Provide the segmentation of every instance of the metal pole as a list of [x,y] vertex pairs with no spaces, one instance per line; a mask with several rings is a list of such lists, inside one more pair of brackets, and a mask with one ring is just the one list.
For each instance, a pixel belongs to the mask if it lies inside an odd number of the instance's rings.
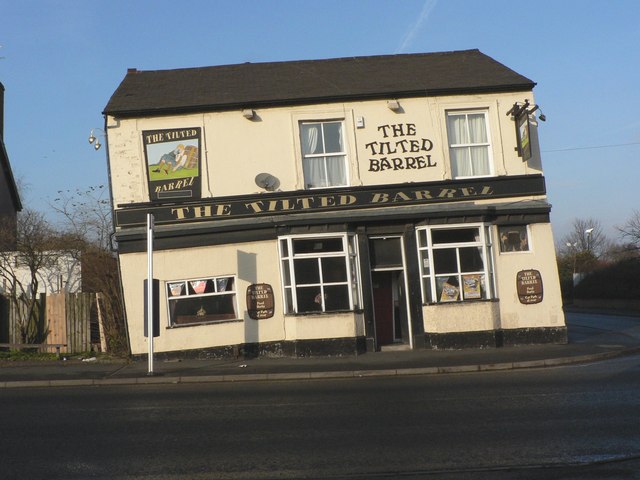
[[148,375],[153,375],[153,353],[154,349],[153,340],[154,342],[153,319],[154,315],[153,308],[153,237],[154,219],[153,214],[149,213],[147,216],[147,261],[148,265],[147,286],[147,315],[148,361]]

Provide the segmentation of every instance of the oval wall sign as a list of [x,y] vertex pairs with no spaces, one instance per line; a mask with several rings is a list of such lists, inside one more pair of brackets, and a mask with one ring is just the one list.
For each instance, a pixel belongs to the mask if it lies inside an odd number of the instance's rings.
[[517,292],[519,297],[519,301],[523,304],[536,304],[542,302],[543,296],[543,284],[541,275],[538,270],[524,270],[517,273]]

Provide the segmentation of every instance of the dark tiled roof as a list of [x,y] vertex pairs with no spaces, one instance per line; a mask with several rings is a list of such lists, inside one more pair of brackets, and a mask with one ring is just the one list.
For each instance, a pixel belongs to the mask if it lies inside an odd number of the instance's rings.
[[285,105],[395,97],[424,96],[502,91],[527,91],[535,87],[533,81],[517,73],[477,50],[451,52],[340,58],[336,59],[243,64],[170,70],[148,71],[130,70],[105,107],[104,113],[117,116],[159,115],[172,113],[279,105]]

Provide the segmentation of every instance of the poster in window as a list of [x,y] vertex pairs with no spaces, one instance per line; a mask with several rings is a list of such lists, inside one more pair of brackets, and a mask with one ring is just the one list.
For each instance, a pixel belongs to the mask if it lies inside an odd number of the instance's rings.
[[527,112],[525,111],[518,117],[516,122],[517,126],[517,130],[518,152],[521,157],[523,161],[527,161],[531,156],[530,129],[529,116]]
[[198,126],[189,128],[181,128],[146,131],[142,132],[150,199],[152,201],[161,201],[185,199],[199,199],[201,195],[201,158],[200,154],[201,130]]
[[458,283],[455,279],[449,279],[442,284],[442,290],[440,298],[440,302],[451,302],[459,300],[460,291]]
[[529,243],[527,227],[523,225],[518,226],[499,226],[500,250],[502,253],[509,252],[524,252],[529,251]]
[[478,299],[482,298],[481,289],[481,275],[465,275],[463,278],[463,293],[464,299]]

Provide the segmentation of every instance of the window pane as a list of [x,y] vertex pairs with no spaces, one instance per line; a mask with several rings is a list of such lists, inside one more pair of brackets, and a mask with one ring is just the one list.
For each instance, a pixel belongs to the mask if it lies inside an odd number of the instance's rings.
[[469,157],[469,152],[467,147],[463,147],[461,148],[454,148],[450,150],[452,172],[453,178],[457,177],[472,176],[471,163]]
[[285,258],[289,256],[288,249],[288,241],[286,240],[281,240],[280,243],[282,255],[282,257],[286,257]]
[[478,147],[470,147],[469,152],[473,175],[490,175],[489,158],[488,147],[484,146]]
[[468,117],[469,133],[470,143],[488,143],[486,124],[485,119],[485,114],[469,114]]
[[430,267],[429,263],[428,250],[424,250],[420,252],[421,257],[421,261],[422,271],[424,275],[429,275],[430,273]]
[[342,238],[329,237],[326,238],[297,239],[293,241],[293,245],[294,255],[302,254],[336,252],[344,252]]
[[234,278],[232,277],[222,277],[224,278],[219,278],[215,280],[216,284],[216,291],[219,292],[227,292],[235,290],[234,285]]
[[314,258],[308,259],[298,259],[294,260],[294,268],[296,283],[299,284],[316,284],[320,282],[318,260]]
[[432,230],[432,239],[434,244],[462,243],[475,242],[479,241],[479,228],[457,228],[455,229],[436,229]]
[[468,135],[466,125],[466,120],[465,115],[448,115],[447,119],[449,138],[451,145],[462,144],[468,143]]
[[527,227],[525,226],[507,226],[505,227],[499,227],[500,247],[501,252],[514,252],[529,251]]
[[459,251],[460,256],[461,272],[467,272],[482,271],[484,267],[483,261],[481,253],[481,247],[468,247],[466,248],[460,248]]
[[303,169],[305,188],[318,188],[327,186],[326,184],[324,160],[323,158],[305,158],[303,161]]
[[428,242],[427,231],[423,229],[422,230],[418,230],[418,234],[419,244],[420,247],[426,247],[428,246]]
[[322,311],[322,306],[321,291],[319,286],[315,287],[297,287],[296,291],[298,306],[298,312],[300,313]]
[[293,293],[291,288],[285,288],[285,297],[286,309],[286,313],[291,313],[295,311],[293,301]]
[[347,184],[347,176],[345,160],[345,156],[334,156],[330,157],[326,157],[327,180],[326,185],[329,186],[341,186]]
[[458,271],[456,252],[455,247],[450,249],[438,249],[433,251],[434,270],[436,274],[449,273],[457,273]]
[[301,124],[301,141],[303,153],[305,155],[322,153],[322,144],[320,136],[320,124]]
[[323,124],[324,128],[325,153],[330,153],[343,152],[342,138],[341,131],[341,122],[332,122]]
[[325,311],[340,310],[348,310],[350,307],[349,300],[348,285],[338,285],[336,286],[329,286],[325,287]]
[[235,310],[234,295],[215,295],[195,298],[186,298],[170,302],[170,314],[172,323],[178,325],[237,318]]
[[426,302],[425,303],[434,301],[431,290],[431,282],[429,277],[425,277],[422,279],[423,285],[423,289],[424,295],[423,302]]
[[386,239],[374,239],[370,240],[370,251],[372,267],[403,267],[400,238],[388,238]]
[[291,286],[291,279],[290,266],[289,261],[286,260],[282,262],[283,273],[284,281],[284,285],[287,286]]
[[323,283],[347,282],[347,269],[345,259],[344,257],[329,257],[321,259],[323,279]]

